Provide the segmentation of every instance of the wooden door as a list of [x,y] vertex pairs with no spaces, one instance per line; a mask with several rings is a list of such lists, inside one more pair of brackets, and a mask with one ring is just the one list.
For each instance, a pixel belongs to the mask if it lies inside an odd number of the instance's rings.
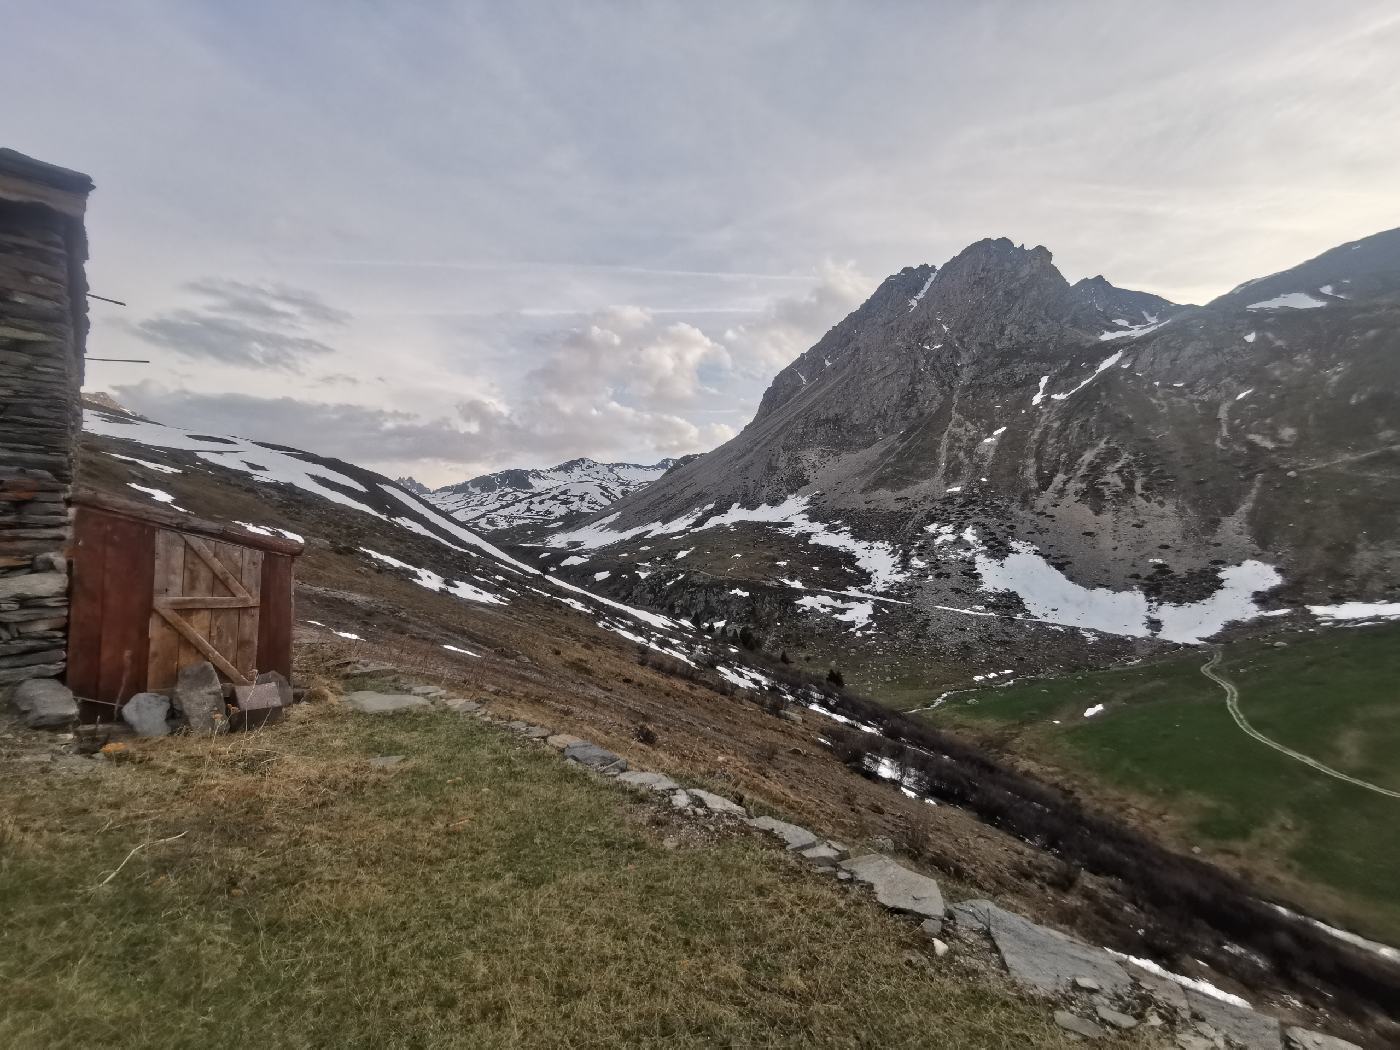
[[150,618],[147,689],[167,690],[174,686],[180,668],[207,659],[223,678],[235,684],[249,684],[256,675],[263,551],[163,528],[156,531],[152,610]]

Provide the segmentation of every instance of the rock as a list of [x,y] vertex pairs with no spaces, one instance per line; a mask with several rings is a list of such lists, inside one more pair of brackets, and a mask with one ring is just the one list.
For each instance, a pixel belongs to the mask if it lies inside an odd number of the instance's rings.
[[265,685],[270,684],[276,687],[280,703],[283,709],[289,709],[296,700],[296,692],[286,677],[276,670],[259,673],[254,680],[254,685]]
[[476,702],[464,699],[450,699],[444,702],[446,707],[461,715],[465,715],[474,714],[482,710],[482,705]]
[[272,722],[280,721],[283,716],[281,697],[276,684],[271,681],[249,686],[236,686],[234,690],[234,703],[235,709],[232,721],[233,729],[252,730]]
[[877,853],[843,861],[840,866],[858,880],[866,883],[873,887],[877,901],[892,910],[941,919],[945,910],[940,890],[935,880],[900,866],[888,858]]
[[837,844],[827,841],[800,851],[802,856],[819,867],[835,867],[846,855],[846,851]]
[[398,674],[398,669],[392,665],[382,664],[372,664],[355,661],[342,673],[343,679],[347,681],[371,678],[385,678]]
[[628,771],[620,774],[617,779],[621,782],[637,787],[656,792],[670,793],[679,790],[678,785],[670,778],[661,773],[646,771]]
[[369,760],[370,765],[377,768],[388,768],[396,765],[404,761],[405,755],[384,755],[374,757]]
[[752,827],[772,834],[782,839],[789,850],[805,850],[817,846],[819,841],[816,835],[802,827],[766,816],[748,819],[748,824]]
[[670,802],[674,809],[681,810],[685,810],[690,808],[692,804],[692,800],[690,794],[684,790],[679,790],[670,795]]
[[562,751],[573,745],[577,744],[586,743],[580,738],[567,734],[556,734],[547,738],[546,741],[550,746]]
[[568,746],[563,749],[564,756],[570,760],[600,772],[611,772],[620,773],[628,770],[628,764],[625,759],[608,750],[590,742],[582,741]]
[[986,900],[974,900],[953,905],[951,909],[959,924],[983,930],[990,935],[1014,979],[1039,992],[1057,995],[1073,986],[1077,978],[1086,977],[1098,983],[1101,988],[1113,993],[1128,992],[1132,987],[1132,980],[1118,963],[1103,950],[1086,945],[1057,931],[1039,926]]
[[946,955],[950,950],[950,946],[945,942],[937,938],[932,938],[930,942],[936,957],[940,958]]
[[77,703],[72,692],[63,684],[51,678],[32,678],[17,684],[10,701],[24,715],[25,724],[30,728],[65,728],[76,723],[79,715]]
[[1282,1024],[1275,1018],[1219,1000],[1187,987],[1185,991],[1192,1014],[1199,1017],[1226,1037],[1248,1050],[1282,1050]]
[[780,713],[780,717],[790,722],[799,723],[803,721],[802,716],[796,711],[789,708],[785,708]]
[[1180,1018],[1190,1017],[1190,1006],[1183,986],[1137,966],[1126,967],[1131,975],[1156,1002],[1168,1008]]
[[360,713],[373,714],[391,714],[411,710],[428,708],[432,705],[428,700],[408,694],[388,694],[371,691],[356,691],[346,695],[346,700],[352,709]]
[[1133,1017],[1103,1005],[1097,1005],[1096,1010],[1097,1016],[1103,1021],[1112,1026],[1121,1030],[1130,1030],[1136,1027],[1139,1022]]
[[523,735],[529,739],[541,740],[546,739],[552,735],[552,731],[545,727],[532,725],[524,731]]
[[939,918],[926,918],[920,924],[921,931],[931,938],[936,937],[942,932],[943,924],[943,920]]
[[1183,1033],[1176,1037],[1177,1046],[1183,1050],[1215,1050],[1215,1042],[1200,1035],[1189,1033]]
[[1063,1029],[1087,1039],[1094,1040],[1101,1038],[1105,1035],[1104,1031],[1092,1022],[1064,1010],[1059,1010],[1054,1013],[1055,1023]]
[[[133,696],[122,706],[120,713],[124,721],[140,736],[165,736],[170,732],[168,721],[171,706],[169,700],[159,693],[144,692]],[[105,753],[112,744],[108,744],[101,750]]]
[[180,668],[172,695],[175,708],[184,716],[191,732],[197,735],[210,735],[227,730],[227,716],[221,682],[213,665],[205,660]]
[[1297,1027],[1289,1027],[1285,1033],[1286,1044],[1290,1050],[1362,1050],[1357,1044],[1331,1036]]
[[892,852],[894,849],[894,844],[893,840],[886,836],[876,836],[870,843],[872,849],[877,852],[884,853]]
[[419,685],[411,687],[410,692],[414,695],[430,698],[437,698],[446,695],[447,690],[436,686]]
[[1073,984],[1076,989],[1087,991],[1096,992],[1101,990],[1101,986],[1098,981],[1090,977],[1079,976],[1074,979]]
[[505,724],[506,728],[518,733],[523,733],[531,728],[530,724],[522,720],[509,720]]
[[692,798],[710,811],[729,815],[746,816],[745,809],[728,799],[710,792],[696,788],[688,789]]

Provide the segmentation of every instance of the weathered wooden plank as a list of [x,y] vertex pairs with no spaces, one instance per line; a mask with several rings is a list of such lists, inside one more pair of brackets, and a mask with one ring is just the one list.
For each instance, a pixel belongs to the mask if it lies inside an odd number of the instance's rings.
[[[235,572],[230,569],[219,556],[217,549],[220,544],[210,544],[201,538],[186,535],[186,543],[206,565],[217,579],[232,595],[243,598],[250,597]],[[211,588],[204,593],[212,595],[216,592],[211,580]],[[241,572],[241,556],[239,562]]]
[[[148,688],[156,690],[170,689],[175,684],[178,672],[181,641],[180,635],[153,608],[149,621],[149,649]],[[155,539],[156,554],[153,576],[153,590],[155,603],[181,594],[183,589],[185,544],[179,534],[167,529],[157,529]]]
[[[208,596],[213,594],[215,577],[209,562],[193,544],[203,542],[194,537],[183,535],[186,548],[182,596]],[[207,610],[193,609],[186,612],[180,619],[198,633],[201,639],[208,639],[210,624],[210,615]],[[183,667],[198,661],[203,650],[189,641],[183,630],[179,666]]]
[[264,669],[259,662],[258,642],[261,613],[260,609],[263,567],[265,559],[273,557],[261,551],[245,548],[243,552],[240,579],[245,589],[258,600],[259,604],[239,612],[237,658],[235,662],[239,668],[252,672]]
[[293,558],[285,555],[266,554],[263,558],[260,593],[261,603],[257,665],[261,671],[275,670],[290,678],[292,658],[293,596]]
[[202,609],[221,610],[234,610],[258,606],[258,599],[254,596],[243,597],[235,596],[182,596],[159,600],[159,606],[177,611]]
[[242,685],[252,684],[230,662],[209,643],[203,633],[177,613],[169,610],[158,609],[158,613],[181,635],[182,643],[186,642],[204,658],[214,665],[225,677],[235,684]]
[[96,699],[120,703],[146,688],[148,652],[147,626],[151,608],[154,567],[154,528],[148,524],[113,518],[108,527],[109,550],[104,565],[100,656],[101,668]]
[[100,653],[105,560],[108,550],[107,529],[110,519],[95,511],[80,509],[76,516],[72,546],[73,560],[69,630],[67,684],[79,698],[96,699],[100,674]]
[[[242,563],[242,551],[234,545],[221,543],[208,543],[208,550],[216,565],[229,582],[221,585],[229,586],[235,592],[228,598],[217,596],[203,598],[206,607],[210,612],[210,625],[208,639],[211,645],[245,676],[248,669],[240,666],[237,658],[240,606],[225,606],[224,602],[230,600],[246,604],[255,601],[251,595],[247,595],[240,578]],[[230,573],[229,567],[230,562],[238,568]]]

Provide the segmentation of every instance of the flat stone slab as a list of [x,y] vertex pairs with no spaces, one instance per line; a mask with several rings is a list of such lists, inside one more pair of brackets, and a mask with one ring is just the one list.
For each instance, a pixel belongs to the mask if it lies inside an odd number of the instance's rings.
[[741,816],[746,816],[746,812],[741,806],[722,796],[697,788],[687,789],[692,800],[699,803],[712,812]]
[[749,819],[748,824],[756,829],[770,833],[782,839],[789,850],[806,850],[818,845],[819,841],[816,835],[803,827],[766,816]]
[[1102,1038],[1105,1034],[1099,1026],[1068,1011],[1060,1010],[1054,1013],[1054,1021],[1060,1028],[1073,1033],[1086,1039],[1094,1040]]
[[567,734],[560,733],[547,737],[546,741],[550,746],[562,751],[573,745],[587,742],[580,738]]
[[1335,1037],[1297,1027],[1288,1027],[1285,1032],[1286,1044],[1290,1050],[1363,1050],[1357,1044]]
[[800,855],[811,862],[821,867],[835,867],[846,855],[846,850],[833,842],[823,842],[800,851]]
[[663,792],[668,793],[679,790],[679,786],[670,778],[662,773],[647,771],[628,771],[620,774],[617,779],[622,783],[656,792]]
[[1278,1019],[1252,1010],[1227,1003],[1189,987],[1184,989],[1192,1012],[1228,1038],[1249,1050],[1281,1050],[1283,1043],[1282,1025]]
[[482,710],[482,705],[476,702],[464,699],[449,699],[444,702],[444,705],[455,712],[464,715],[473,714]]
[[505,724],[506,728],[519,733],[523,733],[532,728],[530,724],[522,720],[509,720]]
[[532,725],[525,730],[523,734],[526,738],[539,740],[546,739],[553,733],[546,727]]
[[1085,944],[1055,930],[1040,926],[987,900],[972,900],[953,905],[951,910],[959,923],[988,932],[1013,978],[1022,984],[1042,993],[1055,994],[1074,988],[1076,978],[1087,977],[1097,982],[1108,993],[1128,992],[1134,986],[1131,977],[1106,951]]
[[946,911],[938,883],[933,879],[910,870],[879,854],[870,854],[841,862],[840,867],[848,872],[857,880],[868,884],[874,889],[876,898],[884,906],[892,910],[941,919]]
[[441,687],[426,685],[419,685],[411,687],[410,692],[414,695],[430,698],[435,698],[445,696],[447,691]]
[[563,750],[564,756],[568,759],[601,772],[625,772],[628,768],[628,763],[624,758],[598,745],[584,741],[568,745]]
[[347,703],[357,712],[369,714],[392,714],[410,710],[431,708],[431,701],[409,694],[390,694],[371,691],[355,691],[346,696]]
[[1138,1026],[1138,1020],[1130,1015],[1121,1012],[1101,1004],[1096,1006],[1096,1014],[1100,1020],[1120,1030],[1130,1030]]

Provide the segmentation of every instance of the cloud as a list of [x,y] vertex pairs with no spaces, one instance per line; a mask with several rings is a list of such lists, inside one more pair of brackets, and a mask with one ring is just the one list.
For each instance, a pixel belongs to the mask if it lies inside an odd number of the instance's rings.
[[739,371],[747,377],[767,379],[808,349],[831,327],[867,298],[877,283],[862,274],[850,263],[839,266],[829,261],[821,269],[819,282],[805,295],[775,299],[761,316],[753,321],[729,328],[722,337]]
[[300,372],[306,359],[333,353],[333,347],[313,335],[323,328],[344,326],[351,315],[328,305],[311,292],[274,285],[264,286],[235,281],[207,279],[188,284],[186,288],[206,301],[200,308],[180,308],[136,322],[132,327],[137,336],[147,342],[188,357],[208,359],[235,366]]

